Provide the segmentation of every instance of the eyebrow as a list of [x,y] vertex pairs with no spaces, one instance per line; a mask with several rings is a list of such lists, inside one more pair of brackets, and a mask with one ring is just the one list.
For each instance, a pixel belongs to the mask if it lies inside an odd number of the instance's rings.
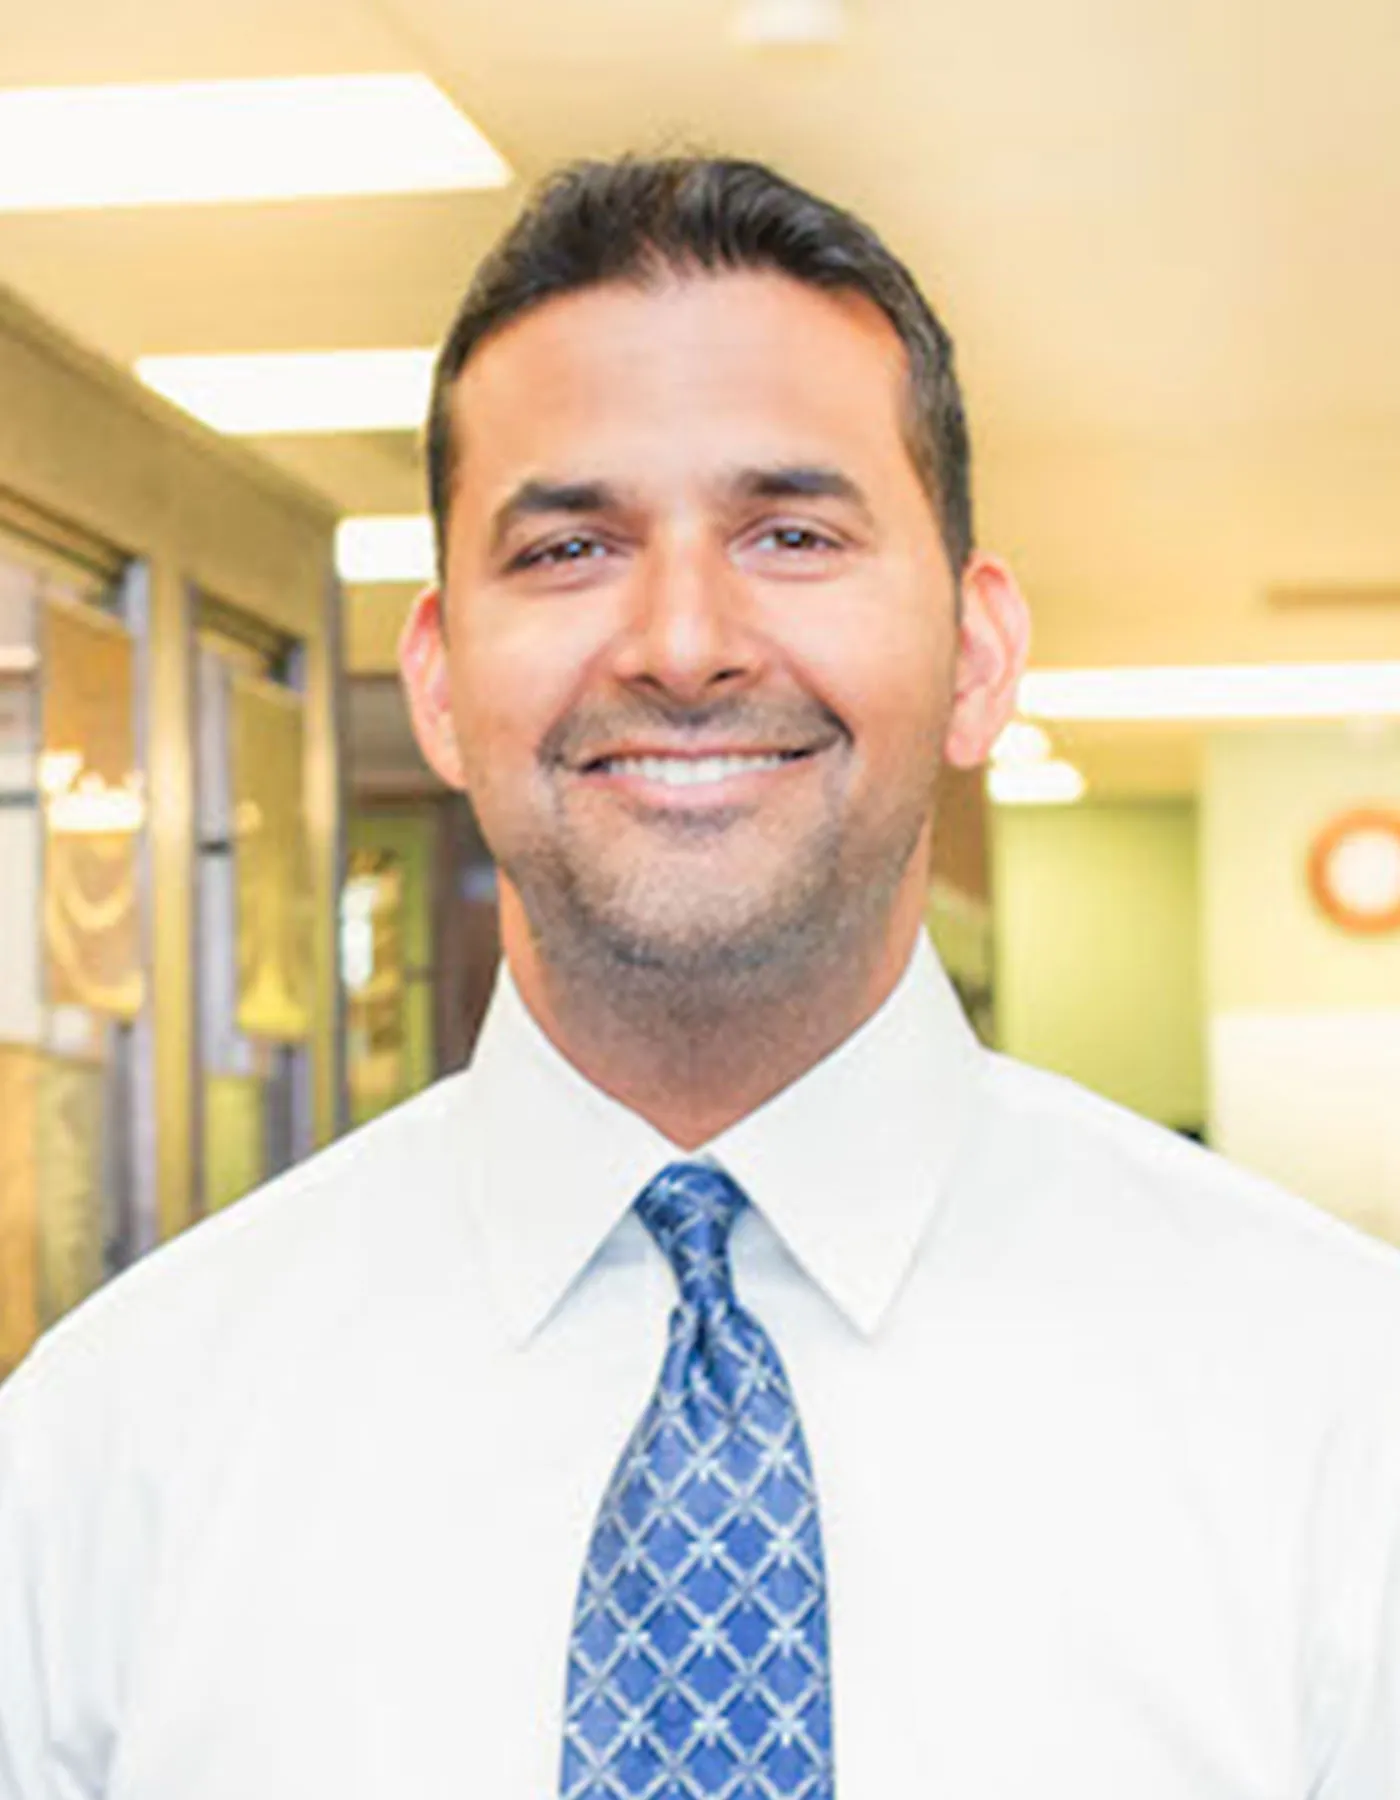
[[599,481],[557,481],[530,479],[519,485],[493,514],[491,529],[492,549],[498,548],[509,530],[522,518],[553,514],[586,515],[605,511],[617,504],[617,491],[607,483]]
[[[868,519],[872,515],[870,505],[861,487],[841,470],[830,466],[793,464],[743,468],[726,476],[718,486],[740,500],[778,500],[830,498],[852,505]],[[556,480],[532,478],[521,483],[497,509],[492,518],[491,546],[497,550],[508,533],[523,518],[551,515],[591,516],[621,505],[621,494],[612,484],[601,480]]]
[[855,507],[868,518],[871,510],[865,493],[853,479],[834,467],[815,465],[781,465],[769,468],[749,468],[740,471],[725,484],[741,499],[775,500],[825,498],[837,499]]

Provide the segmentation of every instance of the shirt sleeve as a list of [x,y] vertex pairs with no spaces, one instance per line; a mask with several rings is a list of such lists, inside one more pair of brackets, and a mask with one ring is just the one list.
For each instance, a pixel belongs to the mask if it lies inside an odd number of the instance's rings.
[[65,1633],[57,1614],[65,1588],[63,1522],[40,1466],[39,1420],[41,1396],[32,1360],[0,1386],[0,1800],[101,1800],[98,1788],[86,1780],[64,1748],[55,1710],[59,1699],[56,1662]]
[[50,1800],[55,1790],[46,1767],[47,1715],[37,1584],[36,1515],[38,1508],[32,1473],[25,1462],[27,1369],[0,1390],[0,1796],[5,1800]]
[[1356,1495],[1349,1520],[1354,1550],[1347,1605],[1349,1623],[1349,1679],[1338,1732],[1324,1770],[1308,1795],[1308,1800],[1396,1800],[1400,1795],[1400,1389],[1385,1392],[1376,1411],[1364,1468],[1369,1478]]

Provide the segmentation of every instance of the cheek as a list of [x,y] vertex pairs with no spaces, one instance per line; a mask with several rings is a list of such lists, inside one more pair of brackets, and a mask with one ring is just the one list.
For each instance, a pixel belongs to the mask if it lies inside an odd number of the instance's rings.
[[805,659],[813,687],[853,734],[859,754],[884,766],[927,761],[930,749],[939,745],[952,702],[954,647],[949,631],[941,630],[927,603],[897,611],[887,608],[854,617],[839,638],[813,639]]
[[478,784],[535,762],[541,742],[574,701],[587,648],[568,620],[545,617],[543,610],[508,616],[487,612],[460,638],[452,664],[454,710],[465,763]]

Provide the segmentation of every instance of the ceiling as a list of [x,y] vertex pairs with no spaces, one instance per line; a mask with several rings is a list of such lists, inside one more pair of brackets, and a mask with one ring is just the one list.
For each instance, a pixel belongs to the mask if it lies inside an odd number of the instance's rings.
[[[869,216],[909,261],[954,328],[972,408],[983,541],[1011,555],[1033,600],[1040,664],[1400,656],[1400,9],[1393,0],[1059,0],[993,0],[952,9],[926,0],[847,0],[848,32],[838,47],[756,51],[735,41],[729,0],[247,0],[219,9],[176,0],[0,0],[0,85],[421,69],[449,91],[507,157],[520,179],[504,193],[0,217],[0,278],[88,344],[125,363],[142,353],[431,345],[474,267],[531,180],[561,158],[690,143],[760,156]],[[420,509],[419,452],[410,433],[260,441],[259,448],[351,512]],[[1106,790],[1184,791],[1196,759],[1179,734],[1162,734],[1159,759],[1138,733],[1116,767],[1111,744],[1093,752]],[[396,610],[399,594],[352,598],[352,604]],[[1276,590],[1302,588],[1313,601],[1277,604]]]

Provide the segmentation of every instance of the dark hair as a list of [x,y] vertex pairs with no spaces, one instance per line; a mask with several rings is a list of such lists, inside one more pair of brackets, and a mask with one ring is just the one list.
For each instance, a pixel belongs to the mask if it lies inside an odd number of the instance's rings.
[[445,562],[446,526],[456,460],[450,404],[454,383],[474,350],[488,335],[547,299],[610,282],[644,282],[667,272],[777,271],[820,290],[859,292],[881,309],[902,341],[910,364],[908,447],[932,503],[954,573],[959,573],[973,544],[968,433],[951,338],[905,268],[862,220],[806,192],[757,162],[691,156],[580,162],[562,169],[540,185],[515,223],[479,266],[436,361],[427,431],[429,495],[441,568]]

